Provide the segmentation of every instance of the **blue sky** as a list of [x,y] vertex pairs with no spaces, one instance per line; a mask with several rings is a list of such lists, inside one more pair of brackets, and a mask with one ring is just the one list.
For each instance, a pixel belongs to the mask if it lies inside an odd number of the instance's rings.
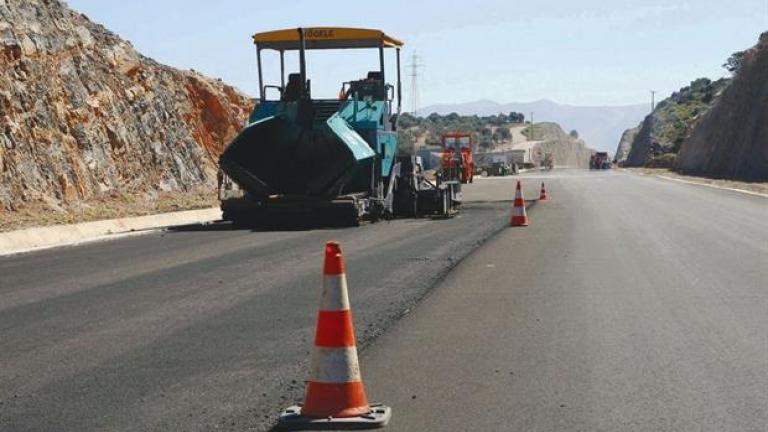
[[[572,105],[616,105],[648,102],[652,88],[664,97],[697,77],[717,78],[727,73],[720,66],[732,52],[752,46],[761,32],[768,30],[768,0],[578,0],[513,1],[509,0],[435,1],[391,0],[384,2],[336,1],[291,1],[233,0],[216,2],[195,0],[68,0],[69,5],[129,40],[141,53],[178,68],[193,68],[213,77],[221,78],[254,96],[258,91],[254,49],[249,36],[256,32],[297,26],[340,26],[380,28],[406,42],[404,57],[417,52],[425,66],[420,72],[419,99],[422,105],[490,99],[500,102],[524,102],[545,98]],[[309,65],[315,95],[335,96],[342,81],[353,79],[376,67],[376,55],[357,50],[338,53],[320,52],[310,56]],[[278,64],[268,58],[264,68],[273,69]],[[406,106],[410,105],[408,84],[406,80]]]

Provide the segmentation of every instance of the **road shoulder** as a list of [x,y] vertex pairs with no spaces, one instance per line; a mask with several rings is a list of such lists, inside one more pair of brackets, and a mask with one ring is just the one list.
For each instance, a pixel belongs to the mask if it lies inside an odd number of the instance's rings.
[[619,170],[637,175],[654,177],[669,181],[700,186],[729,191],[768,198],[768,182],[748,182],[735,180],[721,179],[683,175],[666,169],[634,168],[622,168]]
[[222,212],[217,207],[208,209],[193,210],[114,219],[73,224],[29,228],[6,232],[0,232],[0,256],[10,255],[63,246],[71,246],[89,242],[114,239],[146,232],[160,228],[219,220]]

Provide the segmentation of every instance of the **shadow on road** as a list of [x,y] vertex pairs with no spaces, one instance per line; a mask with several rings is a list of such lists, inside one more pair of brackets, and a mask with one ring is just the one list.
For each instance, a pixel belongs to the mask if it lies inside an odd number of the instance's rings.
[[320,230],[332,230],[350,228],[347,226],[334,226],[331,224],[323,224],[316,221],[306,221],[286,219],[262,220],[249,224],[240,223],[236,224],[228,221],[217,221],[209,223],[201,223],[176,226],[167,228],[167,232],[211,232],[234,231],[269,232],[285,232]]
[[[362,222],[358,225],[345,224],[341,221],[328,220],[327,218],[292,217],[283,215],[279,217],[262,218],[249,224],[231,222],[222,220],[206,223],[197,223],[170,227],[165,230],[169,232],[215,232],[238,231],[263,232],[290,232],[320,230],[337,230],[358,227],[372,222]],[[465,211],[498,211],[497,204],[505,204],[512,205],[513,200],[506,199],[498,200],[479,200],[467,201],[460,207]],[[392,220],[418,221],[427,219],[440,220],[453,218],[426,217],[424,218],[397,218]],[[536,204],[537,200],[526,200],[526,207],[530,208]],[[387,223],[391,220],[383,220],[376,223]]]

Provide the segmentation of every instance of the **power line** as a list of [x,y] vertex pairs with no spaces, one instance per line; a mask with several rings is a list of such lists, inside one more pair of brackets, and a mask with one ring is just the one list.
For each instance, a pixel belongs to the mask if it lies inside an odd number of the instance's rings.
[[411,77],[411,113],[416,116],[419,106],[418,80],[419,72],[419,68],[424,67],[424,65],[418,61],[420,61],[420,57],[414,52],[410,58],[410,63],[406,66],[409,70],[408,76]]

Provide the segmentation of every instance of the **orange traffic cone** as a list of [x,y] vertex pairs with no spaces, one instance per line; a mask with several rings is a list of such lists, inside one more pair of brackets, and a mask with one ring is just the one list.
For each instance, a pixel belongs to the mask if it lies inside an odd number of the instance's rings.
[[525,202],[523,196],[521,185],[521,183],[518,179],[517,183],[513,209],[512,208],[511,226],[529,226],[528,218],[526,213]]
[[310,375],[303,406],[292,406],[283,411],[280,417],[281,426],[289,428],[313,429],[344,428],[375,428],[385,426],[391,418],[391,408],[378,404],[369,404],[362,381],[357,354],[343,259],[340,245],[335,242],[327,242],[325,249],[324,278],[319,314],[318,312],[317,323]]
[[541,185],[540,195],[539,199],[540,201],[544,201],[548,200],[547,192],[546,191],[544,182],[542,182]]

